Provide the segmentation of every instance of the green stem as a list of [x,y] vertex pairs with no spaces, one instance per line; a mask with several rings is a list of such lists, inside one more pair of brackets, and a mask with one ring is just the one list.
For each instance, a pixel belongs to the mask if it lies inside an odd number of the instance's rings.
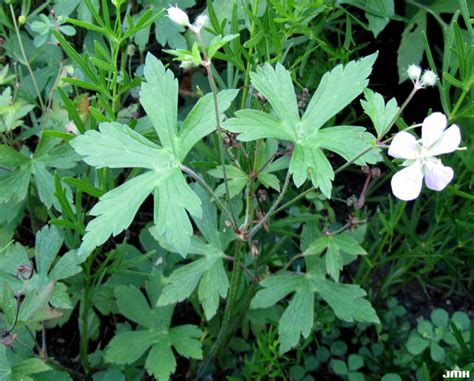
[[288,169],[287,173],[283,187],[278,197],[270,208],[267,213],[252,229],[249,233],[248,235],[248,239],[251,239],[258,231],[270,218],[274,213],[278,206],[282,200],[288,188],[290,179],[291,177],[290,171]]
[[89,318],[90,306],[90,302],[91,280],[92,280],[91,273],[91,269],[93,261],[93,255],[91,255],[86,261],[84,265],[85,283],[84,290],[84,294],[82,302],[82,310],[80,316],[81,323],[80,352],[80,357],[81,363],[85,373],[86,379],[89,380],[90,378],[90,365],[88,360],[89,338],[88,322]]
[[221,211],[223,211],[227,216],[231,221],[232,219],[232,215],[230,212],[220,200],[212,189],[202,177],[200,176],[190,168],[185,166],[181,166],[181,170],[195,179],[209,194],[214,200]]
[[209,352],[199,368],[197,375],[198,379],[203,376],[203,374],[211,360],[214,359],[221,350],[227,343],[229,336],[232,332],[233,325],[231,324],[233,313],[237,300],[238,291],[243,270],[239,263],[242,252],[241,250],[242,242],[237,240],[236,247],[236,252],[234,259],[230,282],[229,291],[223,317],[221,326],[216,339]]
[[230,221],[234,230],[238,232],[238,227],[231,203],[230,191],[228,183],[229,183],[225,162],[224,147],[222,135],[223,135],[223,131],[222,127],[220,123],[220,119],[217,94],[217,87],[214,76],[211,69],[211,62],[206,55],[204,65],[208,74],[208,78],[212,93],[213,97],[214,105],[214,109],[216,121],[216,126],[218,139],[219,149],[219,154],[222,168],[227,200],[231,217]]
[[37,94],[38,100],[42,109],[45,110],[45,105],[42,98],[41,93],[34,74],[27,58],[21,37],[19,28],[16,19],[15,13],[12,5],[10,4],[9,6],[14,26],[15,32],[17,37],[18,45],[20,49],[24,63],[31,77],[33,85]]

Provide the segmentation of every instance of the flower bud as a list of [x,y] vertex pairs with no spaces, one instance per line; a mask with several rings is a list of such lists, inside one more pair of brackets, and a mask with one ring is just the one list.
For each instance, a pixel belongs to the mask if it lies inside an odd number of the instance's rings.
[[188,16],[184,11],[177,7],[169,7],[167,10],[167,16],[175,23],[182,26],[189,26],[190,24]]
[[436,84],[437,80],[438,79],[436,74],[433,71],[429,70],[425,70],[421,78],[421,83],[425,86],[433,86]]
[[420,66],[414,64],[410,64],[407,70],[408,77],[413,81],[417,81],[419,80],[422,73],[422,70]]
[[194,23],[193,31],[196,33],[199,33],[203,27],[207,22],[208,21],[208,17],[205,15],[199,15],[196,19]]
[[24,15],[20,15],[18,18],[18,22],[20,25],[24,25],[26,22],[26,17]]

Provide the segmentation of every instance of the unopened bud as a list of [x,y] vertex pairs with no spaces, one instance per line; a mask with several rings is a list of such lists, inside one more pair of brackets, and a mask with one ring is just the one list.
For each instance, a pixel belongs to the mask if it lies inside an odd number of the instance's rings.
[[182,26],[189,26],[190,24],[188,16],[184,11],[177,7],[169,7],[167,10],[167,16],[175,23]]
[[66,132],[73,135],[78,135],[79,133],[79,132],[74,122],[73,121],[69,121],[66,125],[65,128],[65,132]]
[[195,21],[192,29],[196,34],[200,33],[201,30],[207,22],[208,21],[208,17],[204,15],[201,15],[197,17]]
[[26,22],[26,17],[24,15],[20,15],[18,18],[18,21],[20,25],[24,25]]

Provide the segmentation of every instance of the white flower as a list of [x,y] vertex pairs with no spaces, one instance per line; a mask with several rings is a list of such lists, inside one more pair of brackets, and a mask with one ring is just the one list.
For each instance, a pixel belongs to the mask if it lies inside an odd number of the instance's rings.
[[437,191],[443,190],[453,178],[453,172],[452,168],[444,166],[440,160],[436,156],[455,151],[459,145],[461,140],[460,129],[456,124],[447,129],[447,119],[445,115],[437,111],[424,119],[422,126],[422,135],[421,139],[417,141],[415,136],[405,131],[399,132],[395,137],[389,147],[388,154],[395,158],[406,159],[403,164],[404,168],[393,176],[391,181],[392,191],[397,198],[407,201],[412,200],[418,197],[421,191],[423,179],[424,177],[426,186],[430,189]]
[[424,87],[427,86],[434,86],[436,83],[438,78],[437,77],[437,76],[433,71],[429,70],[425,70],[421,78],[421,82]]
[[179,8],[175,6],[176,7],[169,7],[167,10],[167,16],[175,23],[182,26],[189,26],[190,24],[188,16],[184,11]]
[[419,81],[422,71],[421,67],[417,65],[413,64],[412,64],[408,66],[407,72],[408,76],[411,80],[415,82]]

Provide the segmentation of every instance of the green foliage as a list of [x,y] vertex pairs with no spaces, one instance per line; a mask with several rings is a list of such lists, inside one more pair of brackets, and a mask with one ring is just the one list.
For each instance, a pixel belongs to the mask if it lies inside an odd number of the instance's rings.
[[[150,193],[155,194],[155,220],[159,234],[164,235],[168,242],[184,257],[189,250],[192,227],[186,211],[196,218],[201,216],[201,202],[187,184],[180,167],[188,152],[197,142],[215,129],[215,124],[205,118],[210,111],[210,95],[202,99],[184,121],[182,129],[177,132],[177,106],[178,84],[171,72],[166,70],[160,61],[148,54],[145,70],[146,82],[142,85],[141,102],[151,121],[160,140],[161,146],[156,145],[124,125],[113,123],[101,123],[99,132],[90,131],[71,142],[76,152],[85,157],[87,163],[98,168],[142,168],[150,169],[102,196],[99,202],[90,212],[96,218],[88,224],[79,255],[89,255],[94,248],[102,244],[112,235],[116,236],[131,224],[138,209]],[[218,98],[222,111],[226,110],[237,93],[232,90],[220,92]],[[105,150],[100,148],[102,143],[107,146]],[[124,156],[123,151],[129,153]]]
[[[350,62],[345,68],[341,65],[324,75],[302,118],[299,117],[296,99],[290,73],[279,63],[274,69],[267,64],[251,75],[253,85],[268,101],[272,107],[275,116],[253,110],[241,110],[236,113],[236,117],[225,122],[224,127],[233,133],[239,133],[239,141],[250,141],[265,138],[272,138],[291,142],[295,144],[289,168],[296,186],[300,187],[310,175],[313,186],[320,189],[325,196],[330,198],[334,173],[331,165],[324,154],[323,149],[335,152],[348,160],[369,147],[375,138],[362,127],[340,126],[321,129],[321,127],[357,97],[368,84],[367,78],[375,61],[377,55],[375,54],[356,62]],[[356,164],[374,163],[380,159],[377,153],[369,153],[356,160]],[[351,144],[342,145],[341,136],[346,136],[351,134]],[[338,89],[337,95],[332,93],[334,88]]]
[[160,381],[168,380],[170,375],[176,370],[176,362],[172,347],[182,356],[188,358],[202,359],[202,351],[199,339],[203,332],[195,325],[183,325],[170,328],[170,320],[175,306],[151,308],[142,292],[135,287],[122,285],[115,288],[115,295],[120,313],[130,320],[138,324],[140,328],[136,330],[127,330],[117,333],[110,342],[106,351],[105,360],[119,365],[132,364],[146,353],[145,367],[148,373]]
[[[0,4],[1,55],[0,86],[0,380],[74,380],[210,379],[249,380],[284,379],[313,381],[322,377],[354,381],[439,380],[446,369],[472,370],[474,324],[467,311],[473,261],[472,213],[473,129],[473,4],[465,0],[410,1],[400,5],[392,0],[297,1],[265,0],[240,1],[150,0],[61,0],[38,2],[5,1]],[[387,193],[394,166],[383,153],[394,137],[392,129],[417,131],[423,116],[439,110],[461,129],[462,148],[442,160],[453,169],[454,178],[443,192],[427,192],[411,203],[399,202]],[[407,65],[423,63],[439,77],[434,88],[414,90],[405,102],[399,95],[408,89],[392,87],[392,76],[405,81]],[[177,26],[167,14],[169,6],[181,7],[193,26]],[[372,53],[375,42],[381,54]]]

